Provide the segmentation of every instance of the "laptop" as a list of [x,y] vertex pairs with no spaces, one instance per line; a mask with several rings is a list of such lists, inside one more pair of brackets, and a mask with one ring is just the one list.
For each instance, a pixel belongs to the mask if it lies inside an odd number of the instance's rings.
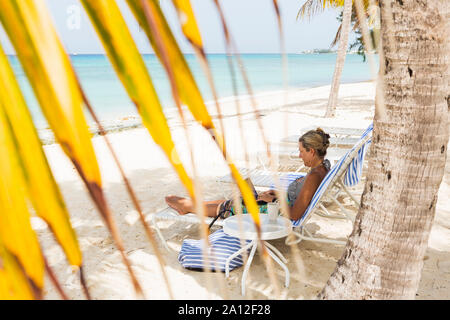
[[[245,179],[245,180],[249,186],[252,190],[253,194],[256,200],[258,198],[258,194],[250,178],[251,177],[249,177]],[[217,215],[211,222],[209,225],[208,229],[210,229],[218,218],[219,218],[219,215]],[[262,200],[258,200],[256,201],[258,205],[262,205],[267,203],[267,202]],[[242,199],[242,195],[241,193],[241,197]],[[242,201],[243,203],[243,200]]]
[[[256,200],[258,198],[258,194],[252,182],[250,177],[249,177],[245,179],[245,180],[249,186],[252,190],[253,194]],[[260,205],[265,204],[268,202],[261,200],[257,200],[257,204]]]

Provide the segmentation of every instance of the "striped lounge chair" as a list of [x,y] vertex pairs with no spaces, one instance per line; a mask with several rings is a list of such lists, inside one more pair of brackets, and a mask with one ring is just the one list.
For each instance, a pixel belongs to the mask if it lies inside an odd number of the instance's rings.
[[[305,240],[338,244],[346,244],[343,241],[313,237],[305,227],[307,221],[311,217],[313,213],[326,217],[333,218],[346,218],[353,222],[355,218],[344,207],[337,198],[341,192],[346,192],[359,208],[360,203],[349,190],[348,187],[352,187],[358,184],[361,179],[363,164],[366,152],[371,143],[372,139],[373,123],[366,130],[356,144],[332,167],[319,186],[303,216],[299,220],[293,221],[294,233],[297,237],[296,241],[288,240],[285,242],[290,244]],[[329,199],[338,205],[344,215],[333,215],[327,210],[323,203],[324,199]]]
[[[337,198],[342,191],[348,194],[358,207],[360,203],[349,190],[348,188],[356,185],[361,180],[364,158],[367,150],[371,142],[371,137],[373,129],[372,123],[365,131],[358,141],[330,170],[318,188],[302,218],[293,222],[294,232],[298,239],[295,242],[306,240],[343,244],[343,241],[314,238],[304,226],[307,220],[314,214],[330,218],[345,218],[353,221],[354,217],[344,207]],[[168,249],[166,242],[157,224],[157,220],[167,220],[190,223],[200,223],[200,220],[196,214],[192,213],[184,215],[180,215],[174,210],[169,207],[150,215],[151,223],[154,227],[164,246]],[[252,172],[251,178],[253,183],[256,187],[274,187],[273,177],[266,172],[262,175],[258,176],[258,172]],[[279,176],[282,187],[286,188],[289,183],[305,173],[284,173]],[[322,201],[328,199],[337,204],[343,213],[343,215],[332,215],[326,208]],[[218,219],[215,224],[217,227],[223,225],[223,221]],[[206,217],[204,222],[209,223],[213,218]],[[294,242],[290,241],[289,244]]]
[[[339,218],[342,216],[331,215],[323,204],[323,200],[328,197],[340,207],[344,213],[346,218],[353,221],[353,218],[336,198],[340,192],[346,192],[359,207],[359,203],[349,191],[347,187],[355,186],[361,180],[363,163],[366,152],[371,142],[371,136],[373,129],[373,125],[370,125],[358,141],[330,170],[321,183],[304,214],[301,219],[293,221],[293,227],[294,241],[290,236],[286,240],[286,244],[295,244],[303,240],[345,245],[345,241],[315,237],[309,233],[305,226],[307,222],[313,213],[332,218]],[[240,239],[226,234],[221,229],[209,236],[209,242],[211,245],[208,249],[209,269],[227,272],[227,259],[233,257],[229,264],[231,270],[235,268],[240,267],[243,263],[241,254],[234,257],[238,252],[249,248],[248,239],[244,248]],[[205,261],[202,250],[203,246],[203,240],[190,240],[184,240],[178,259],[181,264],[186,268],[191,269],[202,270],[205,266]],[[282,187],[286,187],[290,182],[297,177],[296,174],[291,174],[280,177]],[[253,176],[254,183],[263,182],[266,186],[273,187],[273,181],[268,177],[264,177],[259,180],[257,176]]]

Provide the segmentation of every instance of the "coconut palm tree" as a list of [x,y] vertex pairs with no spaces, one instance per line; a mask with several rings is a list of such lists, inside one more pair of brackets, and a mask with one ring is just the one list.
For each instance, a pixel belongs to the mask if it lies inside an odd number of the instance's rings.
[[450,8],[447,0],[431,0],[424,3],[410,0],[381,2],[382,65],[386,66],[382,77],[386,91],[384,97],[386,113],[385,117],[375,116],[372,147],[366,183],[361,201],[361,205],[352,231],[343,254],[336,268],[319,297],[323,299],[414,299],[417,291],[431,227],[435,215],[437,195],[444,171],[449,137],[448,125],[449,91],[449,59],[450,45],[448,35],[450,26],[448,19]]
[[[352,3],[352,1],[338,0],[307,0],[301,7],[297,15],[297,18],[311,17],[329,7],[338,8],[343,7],[342,17],[342,21],[335,38],[331,45],[332,47],[338,42],[338,47],[335,67],[332,80],[329,97],[327,105],[325,117],[334,117],[336,106],[338,101],[338,97],[341,74],[345,63],[346,54],[348,46],[348,38],[351,27],[351,21],[353,16],[356,19],[355,28],[359,26],[355,7]],[[369,8],[369,0],[364,0],[364,7],[367,15]]]
[[327,107],[325,117],[333,117],[335,113],[336,106],[338,99],[339,86],[343,68],[345,63],[346,53],[348,45],[348,38],[351,26],[352,0],[345,0],[344,3],[342,24],[341,25],[341,29],[337,54],[335,67],[333,75]]

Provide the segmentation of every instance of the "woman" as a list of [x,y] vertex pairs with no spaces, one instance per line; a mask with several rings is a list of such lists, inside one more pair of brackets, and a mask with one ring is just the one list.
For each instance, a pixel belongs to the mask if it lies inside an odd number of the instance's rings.
[[[296,221],[302,217],[319,185],[330,169],[330,162],[325,159],[326,152],[329,145],[329,137],[322,129],[318,128],[307,132],[301,136],[298,143],[299,151],[299,156],[307,167],[311,168],[307,175],[294,181],[288,186],[287,197],[289,208],[289,218]],[[206,210],[206,214],[211,217],[219,215],[224,218],[235,213],[232,200],[216,200],[205,202]],[[192,200],[176,196],[167,196],[165,199],[168,205],[177,211],[181,214],[195,211],[195,206]],[[259,194],[258,199],[267,202],[273,202],[276,198],[276,194],[274,190],[269,190]],[[266,205],[261,205],[260,212],[267,212]],[[244,205],[242,209],[245,214],[246,210]]]

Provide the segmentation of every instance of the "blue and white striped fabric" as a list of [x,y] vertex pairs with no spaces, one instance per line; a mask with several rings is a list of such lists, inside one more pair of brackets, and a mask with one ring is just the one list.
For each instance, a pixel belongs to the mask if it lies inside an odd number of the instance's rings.
[[[294,227],[298,226],[307,218],[329,186],[331,182],[351,154],[354,154],[357,148],[359,148],[356,155],[349,164],[345,174],[344,183],[348,186],[352,186],[358,183],[361,177],[363,163],[365,154],[367,147],[371,142],[371,138],[366,138],[372,134],[373,128],[373,123],[366,130],[354,147],[350,150],[332,167],[319,186],[314,195],[302,218],[292,222]],[[367,139],[367,141],[362,142]]]
[[[290,184],[297,179],[306,175],[306,174],[301,172],[297,172],[295,173],[288,173],[284,175],[283,175],[279,178],[280,186],[283,189],[287,189]],[[271,186],[270,184],[270,189],[275,189],[276,187],[274,182],[272,182]]]
[[[370,138],[365,144],[363,144],[359,150],[357,155],[349,165],[344,177],[343,181],[345,185],[350,187],[354,186],[358,184],[362,175],[362,169],[366,151],[371,142]],[[373,124],[371,124],[366,130],[361,137],[361,141],[362,140],[373,132]]]
[[[203,255],[204,241],[203,239],[199,240],[188,239],[184,240],[178,258],[179,262],[186,268],[204,270],[202,269],[216,270],[216,266],[220,271],[225,272],[225,265],[227,258],[236,252],[241,249],[241,241],[239,238],[230,236],[224,233],[222,229],[221,229],[211,234],[208,238],[210,244],[208,251],[209,268],[206,268],[205,264],[205,260]],[[230,271],[243,265],[243,260],[241,255],[239,255],[232,260],[231,260],[229,265]],[[246,243],[251,242],[248,239]]]

